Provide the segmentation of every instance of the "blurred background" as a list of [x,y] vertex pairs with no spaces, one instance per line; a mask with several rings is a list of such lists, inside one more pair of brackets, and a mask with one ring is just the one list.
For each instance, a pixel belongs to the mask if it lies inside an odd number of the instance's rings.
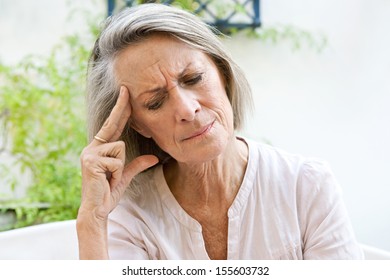
[[[359,242],[390,251],[390,31],[390,0],[384,0],[293,0],[261,0],[261,27],[253,31],[233,32],[230,37],[223,40],[237,62],[245,72],[253,89],[255,104],[255,110],[241,134],[259,141],[265,142],[293,153],[322,158],[329,162],[342,187],[345,201]],[[0,0],[0,219],[2,229],[36,223],[74,218],[79,200],[79,188],[78,155],[86,142],[83,106],[83,81],[86,59],[99,23],[107,14],[107,1],[101,0],[69,1],[65,0]]]

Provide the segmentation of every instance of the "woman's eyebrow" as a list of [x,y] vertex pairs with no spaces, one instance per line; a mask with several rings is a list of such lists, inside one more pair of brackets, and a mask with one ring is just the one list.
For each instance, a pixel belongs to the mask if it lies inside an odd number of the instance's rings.
[[[198,71],[196,70],[200,67],[193,66],[195,65],[191,62],[189,62],[178,75],[177,77],[178,79],[179,80],[186,76],[188,72],[194,71]],[[167,89],[166,87],[157,86],[157,87],[149,89],[146,90],[140,93],[139,96],[140,97],[145,94],[161,94],[168,90]]]
[[157,87],[143,91],[144,92],[141,92],[139,96],[149,93],[157,94],[159,93],[163,93],[161,92],[165,91],[165,87],[161,87],[159,86]]
[[200,66],[192,63],[193,62],[189,62],[180,73],[178,76],[179,79],[185,77],[188,73],[188,72],[192,73],[190,72],[195,72],[200,71]]

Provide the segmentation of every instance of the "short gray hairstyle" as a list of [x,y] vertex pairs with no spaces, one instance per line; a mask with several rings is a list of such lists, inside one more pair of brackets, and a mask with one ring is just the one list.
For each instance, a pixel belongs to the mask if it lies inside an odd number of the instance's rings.
[[[160,4],[144,4],[131,8],[127,8],[108,18],[105,22],[100,35],[96,41],[89,62],[87,80],[87,99],[88,135],[90,142],[103,125],[114,106],[118,97],[120,86],[117,81],[114,72],[114,62],[117,55],[128,46],[136,44],[155,34],[164,34],[182,41],[208,55],[216,65],[225,80],[228,98],[232,106],[234,119],[234,129],[242,129],[246,111],[252,107],[251,89],[242,71],[231,58],[213,29],[196,16],[180,9]],[[141,154],[154,154],[162,160],[167,156],[155,143],[152,139],[145,138],[134,130],[127,124],[120,139],[126,143],[126,158],[128,162]]]

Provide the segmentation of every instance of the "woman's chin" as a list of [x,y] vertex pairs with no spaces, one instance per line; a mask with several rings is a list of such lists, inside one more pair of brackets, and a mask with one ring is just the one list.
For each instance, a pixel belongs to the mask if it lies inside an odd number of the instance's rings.
[[178,162],[190,164],[201,164],[209,162],[216,159],[224,153],[226,149],[228,141],[228,137],[218,137],[218,139],[209,139],[209,141],[205,141],[204,145],[195,144],[187,147],[181,151],[183,152],[175,158]]

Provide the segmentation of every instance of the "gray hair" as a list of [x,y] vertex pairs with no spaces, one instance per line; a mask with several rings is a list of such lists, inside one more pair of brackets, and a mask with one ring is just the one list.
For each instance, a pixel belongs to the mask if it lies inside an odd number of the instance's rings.
[[[252,108],[252,100],[250,87],[242,71],[230,57],[213,29],[196,16],[177,8],[159,4],[144,4],[131,8],[127,8],[106,20],[102,31],[95,43],[88,67],[87,92],[88,136],[90,140],[96,135],[109,115],[117,100],[120,86],[117,81],[114,72],[114,61],[119,52],[129,46],[141,42],[154,34],[165,34],[182,41],[208,55],[213,60],[226,82],[226,91],[233,110],[234,120],[234,129],[242,128],[245,116],[245,112],[248,108]],[[126,158],[128,162],[143,154],[153,154],[164,160],[168,155],[159,148],[152,139],[145,138],[134,130],[127,124],[120,139],[126,143]]]

